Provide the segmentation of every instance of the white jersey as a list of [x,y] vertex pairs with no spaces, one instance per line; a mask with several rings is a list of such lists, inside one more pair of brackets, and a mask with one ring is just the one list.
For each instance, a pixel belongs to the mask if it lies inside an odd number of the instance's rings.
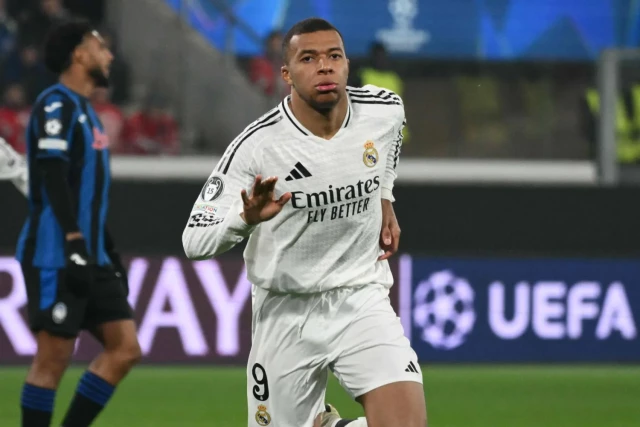
[[18,189],[25,195],[28,193],[28,171],[26,159],[14,150],[4,139],[0,137],[0,180],[11,180]]
[[[282,103],[246,128],[229,146],[200,193],[183,234],[183,246],[190,259],[207,259],[221,254],[248,237],[248,243],[244,254],[248,278],[254,285],[267,290],[285,293],[309,293],[326,291],[334,288],[376,284],[391,288],[393,280],[387,260],[377,261],[382,251],[379,244],[382,220],[381,199],[393,200],[392,192],[401,145],[404,122],[404,108],[400,97],[388,90],[369,85],[362,88],[348,88],[349,108],[342,127],[332,139],[326,140],[315,136],[296,120],[286,98]],[[276,199],[286,192],[292,192],[292,199],[277,216],[256,226],[248,226],[240,216],[243,209],[240,189],[250,190],[256,175],[278,177]]]

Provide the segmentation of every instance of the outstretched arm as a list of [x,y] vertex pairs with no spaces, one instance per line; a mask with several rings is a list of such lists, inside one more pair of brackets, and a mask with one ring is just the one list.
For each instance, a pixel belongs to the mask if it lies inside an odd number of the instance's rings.
[[192,209],[189,220],[183,234],[183,247],[188,258],[196,260],[209,259],[227,251],[250,235],[260,222],[266,221],[279,213],[291,196],[287,193],[277,200],[274,199],[274,190],[277,179],[272,177],[263,181],[253,152],[254,146],[250,141],[235,140],[231,144],[203,187]]

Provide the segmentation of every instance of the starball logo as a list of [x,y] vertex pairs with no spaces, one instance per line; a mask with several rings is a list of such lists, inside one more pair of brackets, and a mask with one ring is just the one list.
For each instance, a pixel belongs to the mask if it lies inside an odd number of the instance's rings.
[[308,223],[347,218],[367,211],[370,203],[370,195],[380,188],[380,176],[376,176],[365,181],[361,180],[354,184],[341,187],[335,187],[330,184],[327,190],[313,193],[306,193],[302,191],[293,191],[291,200],[292,206],[296,209],[308,209]]
[[[561,280],[525,281],[510,284],[495,280],[487,284],[458,277],[450,270],[436,272],[417,284],[414,295],[413,323],[422,332],[420,338],[436,349],[451,350],[459,347],[473,335],[476,324],[476,316],[483,319],[480,326],[485,343],[492,337],[502,340],[515,340],[532,336],[542,340],[575,340],[595,338],[599,341],[618,339],[625,341],[635,341],[638,335],[632,301],[627,294],[627,289],[621,281],[615,280],[605,282],[584,280],[574,283]],[[482,304],[474,303],[477,293],[481,295]]]

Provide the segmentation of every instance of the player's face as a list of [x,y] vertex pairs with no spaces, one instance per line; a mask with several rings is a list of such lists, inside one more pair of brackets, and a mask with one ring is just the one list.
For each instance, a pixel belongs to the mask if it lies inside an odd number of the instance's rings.
[[83,61],[88,73],[95,83],[96,87],[107,87],[110,70],[110,66],[113,60],[113,55],[102,38],[97,32],[94,32],[87,37],[83,44]]
[[345,54],[343,42],[339,34],[335,31],[320,31],[312,33],[297,35],[292,38],[290,42],[288,62],[282,69],[282,77],[297,93],[300,97],[317,110],[325,110],[333,108],[345,94],[349,68],[349,64]]

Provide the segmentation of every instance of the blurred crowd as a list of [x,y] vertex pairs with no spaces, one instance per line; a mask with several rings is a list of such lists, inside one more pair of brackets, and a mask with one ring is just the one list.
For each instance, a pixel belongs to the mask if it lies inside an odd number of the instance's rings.
[[2,94],[2,103],[0,107],[0,136],[6,140],[19,152],[25,153],[25,135],[31,107],[41,91],[58,80],[46,69],[42,61],[42,48],[47,32],[54,26],[71,18],[78,17],[89,19],[97,25],[115,57],[111,70],[111,85],[109,89],[97,89],[91,100],[109,136],[111,152],[118,154],[147,155],[174,155],[180,152],[179,126],[165,100],[157,94],[152,94],[140,102],[133,102],[130,95],[131,83],[129,68],[118,53],[113,34],[103,24],[104,0],[0,0],[0,90]]
[[[582,159],[594,157],[597,137],[596,124],[599,117],[599,96],[595,87],[595,67],[593,63],[569,63],[462,61],[433,61],[399,57],[388,53],[382,44],[372,41],[368,54],[358,58],[350,57],[350,86],[361,86],[370,84],[391,89],[404,99],[408,125],[404,132],[404,155],[421,157],[534,158]],[[114,54],[110,90],[97,90],[91,100],[105,127],[113,153],[137,155],[174,155],[191,151],[188,139],[180,136],[197,134],[198,129],[181,129],[170,104],[158,91],[138,90],[145,82],[134,82],[134,74],[119,53],[116,35],[105,24],[103,17],[106,0],[0,0],[0,135],[20,152],[24,152],[25,131],[31,106],[41,91],[57,79],[43,67],[41,50],[45,36],[51,27],[73,16],[87,17],[97,25]],[[274,31],[264,38],[262,54],[252,57],[237,57],[238,65],[246,74],[246,80],[275,104],[291,92],[280,76],[282,32]],[[616,121],[619,144],[619,159],[626,163],[640,163],[640,79],[635,79],[624,104],[620,101]],[[215,145],[213,141],[204,141],[197,146]]]

